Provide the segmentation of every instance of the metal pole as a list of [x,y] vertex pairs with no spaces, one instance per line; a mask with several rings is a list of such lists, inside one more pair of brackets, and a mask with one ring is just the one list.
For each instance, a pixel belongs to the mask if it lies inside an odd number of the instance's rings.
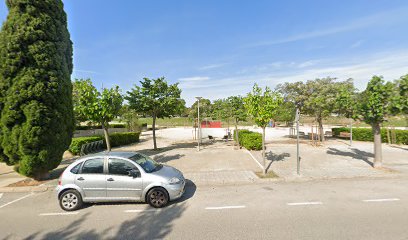
[[350,146],[352,146],[352,127],[353,121],[351,118],[350,123]]
[[297,174],[300,175],[300,161],[299,144],[299,116],[300,114],[299,109],[296,109],[296,123],[297,139]]
[[201,130],[200,115],[200,99],[198,99],[198,151],[200,151],[200,147],[201,135]]

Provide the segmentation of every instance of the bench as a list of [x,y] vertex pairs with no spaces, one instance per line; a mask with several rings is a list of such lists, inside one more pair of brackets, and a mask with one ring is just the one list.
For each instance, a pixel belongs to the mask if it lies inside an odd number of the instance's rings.
[[350,133],[348,132],[340,132],[339,137],[342,138],[350,138]]

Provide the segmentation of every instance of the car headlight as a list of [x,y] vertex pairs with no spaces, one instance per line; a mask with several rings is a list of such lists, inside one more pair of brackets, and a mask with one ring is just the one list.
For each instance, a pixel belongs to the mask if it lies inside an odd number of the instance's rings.
[[176,177],[172,177],[174,178],[169,179],[168,183],[171,184],[178,184],[182,181],[178,178]]

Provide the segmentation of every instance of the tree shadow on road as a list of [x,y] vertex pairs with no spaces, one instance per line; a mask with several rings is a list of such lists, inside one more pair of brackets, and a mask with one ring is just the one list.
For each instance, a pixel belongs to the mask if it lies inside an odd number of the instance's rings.
[[[59,229],[48,232],[46,231],[34,233],[23,239],[56,239],[60,240],[77,239],[145,239],[163,239],[172,232],[174,225],[174,221],[181,217],[186,210],[188,205],[186,201],[194,196],[196,189],[196,185],[190,180],[186,180],[186,193],[179,199],[170,203],[169,205],[156,211],[142,211],[129,220],[122,222],[117,229],[113,227],[94,229],[96,228],[86,229],[89,226],[95,226],[93,225],[89,225],[89,221],[85,223],[87,219],[92,217],[90,212],[82,215],[78,215],[78,218],[66,226]],[[109,219],[104,220],[106,225],[113,224]],[[11,235],[6,237],[12,238],[14,236]]]
[[343,151],[335,148],[329,147],[327,151],[327,154],[343,156],[350,157],[354,159],[361,160],[365,162],[369,165],[373,167],[373,162],[368,159],[374,157],[374,154],[369,152],[359,150],[359,149],[354,148],[350,148],[351,152],[349,151]]
[[273,162],[280,161],[282,161],[291,156],[290,153],[286,153],[276,154],[271,151],[268,151],[265,156],[267,160],[271,161],[270,162],[265,170],[268,171],[271,166]]
[[89,217],[90,213],[86,213],[76,220],[71,223],[67,226],[62,229],[42,234],[39,232],[33,234],[23,239],[27,240],[39,238],[37,239],[57,239],[61,240],[78,239],[99,239],[103,238],[104,234],[108,232],[111,229],[109,228],[97,234],[96,230],[80,230],[85,220]]
[[159,154],[161,155],[156,155],[154,156],[154,160],[160,163],[165,163],[170,161],[179,159],[185,156],[184,154],[177,154],[171,155]]
[[137,152],[144,154],[149,156],[154,155],[161,153],[162,153],[176,149],[193,149],[197,147],[197,144],[193,142],[183,142],[179,143],[175,143],[168,146],[166,147],[156,149],[158,150],[150,149],[137,150]]

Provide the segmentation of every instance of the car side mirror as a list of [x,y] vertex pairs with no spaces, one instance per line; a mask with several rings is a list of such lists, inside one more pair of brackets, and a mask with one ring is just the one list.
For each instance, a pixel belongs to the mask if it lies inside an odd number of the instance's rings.
[[129,172],[129,176],[135,178],[141,177],[140,176],[140,172],[136,170],[132,169],[134,170],[130,170]]

